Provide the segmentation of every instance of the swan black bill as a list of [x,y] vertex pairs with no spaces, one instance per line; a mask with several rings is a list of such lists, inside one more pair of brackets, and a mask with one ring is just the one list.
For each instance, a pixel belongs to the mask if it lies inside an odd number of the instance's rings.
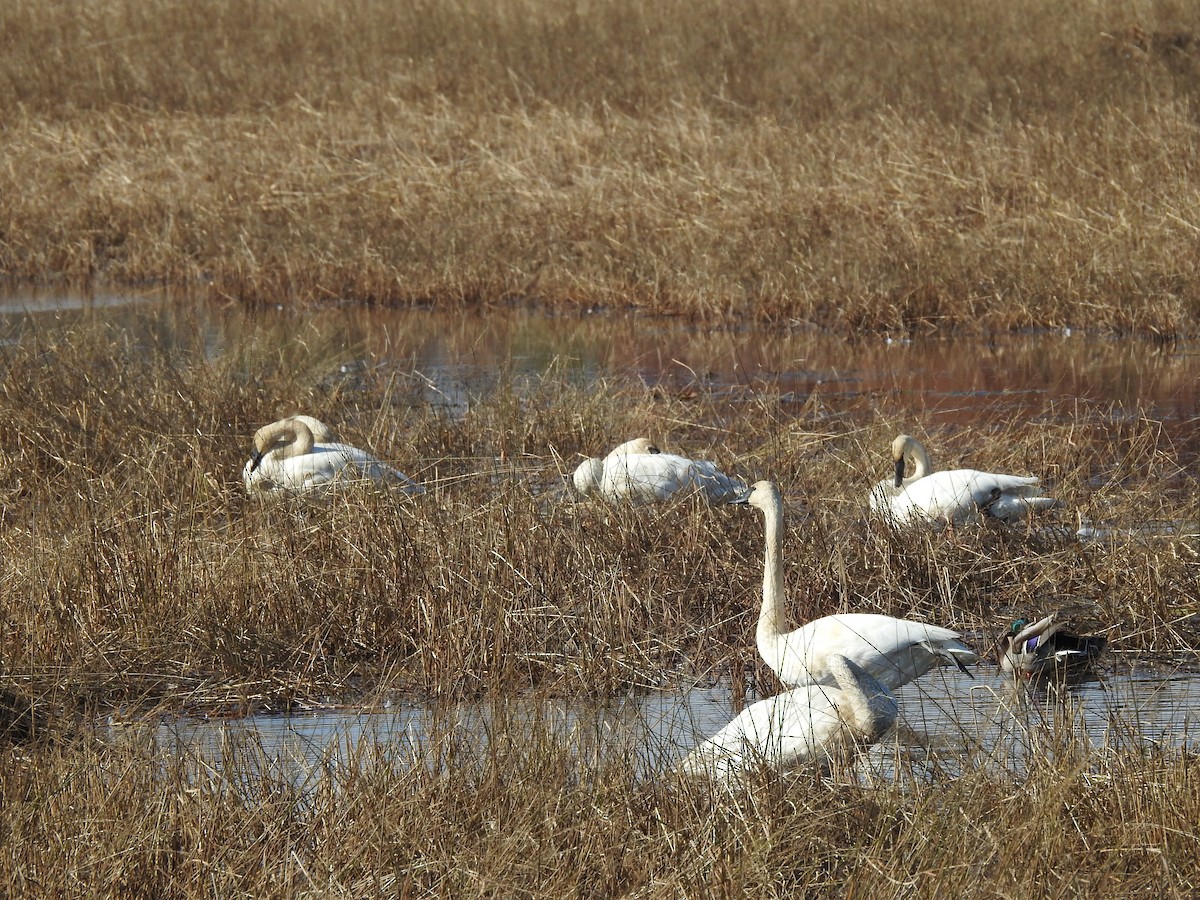
[[252,473],[256,471],[260,465],[265,455],[257,451],[254,451],[251,456],[251,463],[249,471]]
[[905,473],[905,462],[902,456],[895,464],[894,486],[898,488],[902,487]]

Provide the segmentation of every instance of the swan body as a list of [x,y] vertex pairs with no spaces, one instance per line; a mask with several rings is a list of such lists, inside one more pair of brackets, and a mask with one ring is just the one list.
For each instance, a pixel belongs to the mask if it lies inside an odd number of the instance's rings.
[[596,493],[608,500],[616,502],[653,503],[698,492],[711,503],[725,503],[733,500],[747,491],[746,482],[722,473],[714,463],[661,452],[646,438],[639,438],[621,444],[602,459],[592,458],[584,461],[574,470],[573,479],[576,490],[584,496]]
[[899,711],[896,699],[888,687],[868,674],[850,658],[831,654],[827,665],[837,685],[804,685],[750,705],[717,733],[694,748],[679,764],[681,773],[723,778],[761,765],[784,771],[813,762],[826,763],[851,757],[857,747],[877,742],[895,723]]
[[966,665],[978,662],[980,657],[964,643],[958,633],[949,629],[880,614],[854,613],[825,616],[791,631],[785,607],[781,554],[783,530],[782,501],[778,488],[772,482],[759,481],[741,501],[760,509],[764,514],[766,542],[762,604],[756,632],[759,654],[784,685],[792,687],[808,684],[836,684],[832,665],[837,658],[844,657],[892,690],[915,679],[938,666],[954,665],[966,673]]
[[337,482],[361,478],[394,484],[411,493],[423,493],[424,489],[401,472],[361,449],[338,442],[318,443],[308,420],[320,427],[316,430],[327,435],[333,433],[324,424],[305,416],[293,416],[260,428],[254,436],[254,448],[250,459],[243,468],[243,481],[248,493],[282,490],[298,493],[330,486]]
[[1009,675],[1030,681],[1050,679],[1064,681],[1082,676],[1107,647],[1107,639],[1099,636],[1079,636],[1066,631],[1053,613],[1032,624],[1023,619],[1015,619],[1008,630],[998,641],[998,655],[1001,668]]
[[[908,435],[899,435],[892,444],[892,454],[895,465],[895,476],[876,485],[869,496],[870,508],[896,525],[927,521],[942,521],[952,524],[978,523],[985,518],[995,518],[1010,524],[1020,521],[1033,512],[1045,511],[1058,505],[1055,499],[1043,496],[1037,477],[991,473],[970,469],[933,471],[927,451],[920,442]],[[913,474],[905,478],[905,460],[913,459]]]

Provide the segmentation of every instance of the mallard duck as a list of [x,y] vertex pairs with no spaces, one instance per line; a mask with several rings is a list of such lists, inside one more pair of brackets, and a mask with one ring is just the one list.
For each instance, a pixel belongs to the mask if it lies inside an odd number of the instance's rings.
[[1082,677],[1107,647],[1107,639],[1100,636],[1078,636],[1067,631],[1056,620],[1055,612],[1032,624],[1023,618],[1014,619],[1006,633],[1000,636],[997,646],[998,661],[1002,669],[1011,676],[1030,681],[1043,680],[1068,681]]

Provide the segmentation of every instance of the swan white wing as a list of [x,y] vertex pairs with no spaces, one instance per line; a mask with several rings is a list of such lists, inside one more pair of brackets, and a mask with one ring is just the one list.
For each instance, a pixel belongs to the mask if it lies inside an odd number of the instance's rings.
[[749,489],[744,480],[723,473],[712,461],[692,460],[692,482],[706,497],[711,503],[726,503],[744,496]]
[[966,665],[978,662],[979,656],[963,643],[959,634],[950,629],[879,614],[851,613],[823,617],[781,636],[775,641],[759,641],[760,654],[785,685],[800,685],[812,683],[835,684],[829,661],[834,656],[845,656],[882,684],[894,689],[941,665]]
[[396,483],[409,493],[423,493],[424,489],[403,473],[361,449],[345,444],[314,444],[312,452],[292,457],[274,458],[269,454],[264,458],[255,472],[250,474],[256,490],[280,489],[299,492],[330,485],[336,480],[351,478],[366,478],[377,481]]
[[987,508],[987,514],[1007,523],[1015,523],[1023,520],[1031,514],[1053,509],[1059,505],[1058,501],[1053,498],[1032,494],[1016,494],[1007,492],[1002,494],[992,503]]
[[666,500],[680,494],[701,491],[711,502],[722,502],[736,498],[746,491],[746,484],[723,474],[712,462],[692,460],[678,455],[661,453],[614,453],[605,459],[601,481],[601,494],[612,500],[631,500],[645,502]]

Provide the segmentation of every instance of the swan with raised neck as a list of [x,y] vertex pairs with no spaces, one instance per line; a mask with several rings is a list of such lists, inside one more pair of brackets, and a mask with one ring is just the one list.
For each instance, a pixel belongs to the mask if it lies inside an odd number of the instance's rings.
[[960,634],[946,628],[880,614],[854,613],[828,615],[793,630],[786,608],[781,548],[784,531],[782,498],[776,484],[761,480],[740,500],[764,513],[765,543],[762,602],[756,629],[756,643],[761,657],[785,686],[795,686],[813,683],[837,684],[829,663],[834,657],[843,655],[892,690],[939,666],[952,664],[967,673],[966,665],[978,662],[979,656],[962,642]]

